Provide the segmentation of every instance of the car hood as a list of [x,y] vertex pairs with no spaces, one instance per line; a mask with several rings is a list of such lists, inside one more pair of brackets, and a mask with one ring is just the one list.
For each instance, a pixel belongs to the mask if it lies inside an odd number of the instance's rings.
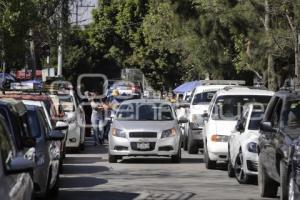
[[215,134],[220,135],[225,135],[229,136],[231,135],[233,130],[234,130],[237,123],[237,121],[230,121],[220,120],[216,120],[215,122],[215,126],[216,130]]
[[160,132],[164,130],[174,128],[176,125],[176,121],[172,120],[174,121],[119,121],[115,120],[113,123],[112,127],[115,128],[127,131],[135,131],[140,132],[138,131],[156,132]]
[[208,111],[209,105],[210,104],[204,104],[202,105],[191,105],[190,108],[190,113],[193,114],[202,114],[205,112],[203,111]]

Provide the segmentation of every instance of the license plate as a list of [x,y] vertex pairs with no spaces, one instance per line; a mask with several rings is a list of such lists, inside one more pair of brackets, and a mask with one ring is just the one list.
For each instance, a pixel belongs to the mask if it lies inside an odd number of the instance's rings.
[[142,150],[149,149],[150,149],[150,143],[137,143],[137,148]]

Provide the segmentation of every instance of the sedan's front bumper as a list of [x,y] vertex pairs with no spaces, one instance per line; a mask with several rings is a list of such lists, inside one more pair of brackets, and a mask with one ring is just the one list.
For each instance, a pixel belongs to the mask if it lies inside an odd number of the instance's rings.
[[[109,143],[109,154],[111,155],[126,156],[170,156],[175,155],[178,153],[179,143],[179,137],[172,137],[160,139],[154,138],[122,138],[118,137],[110,136]],[[137,143],[149,143],[151,148],[143,150],[137,148]]]

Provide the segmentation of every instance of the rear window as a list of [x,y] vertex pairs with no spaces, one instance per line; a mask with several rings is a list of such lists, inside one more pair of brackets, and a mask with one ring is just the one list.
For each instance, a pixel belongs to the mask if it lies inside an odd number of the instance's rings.
[[213,97],[216,92],[217,91],[212,91],[208,92],[205,92],[196,94],[193,100],[193,105],[204,104],[210,103],[210,101],[211,101]]
[[240,116],[243,111],[243,107],[245,104],[252,103],[260,103],[264,105],[268,104],[269,100],[270,100],[271,96],[266,96],[246,95],[237,96],[233,95],[230,95],[226,96],[219,96],[217,99],[215,104],[213,108],[213,113],[212,118],[215,120],[237,120]]
[[253,112],[251,116],[248,128],[250,130],[259,130],[261,121],[262,121],[264,114],[264,112]]

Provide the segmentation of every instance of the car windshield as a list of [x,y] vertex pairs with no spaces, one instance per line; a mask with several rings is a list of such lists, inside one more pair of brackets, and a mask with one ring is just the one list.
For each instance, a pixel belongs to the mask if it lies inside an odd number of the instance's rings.
[[300,100],[292,100],[287,102],[287,106],[286,110],[283,115],[284,115],[283,117],[284,121],[284,125],[288,127],[289,128],[300,128]]
[[193,105],[206,104],[210,103],[210,101],[211,101],[213,97],[216,92],[217,91],[212,91],[208,92],[205,92],[196,94],[193,100]]
[[248,128],[250,130],[259,130],[260,126],[260,122],[261,122],[263,118],[264,112],[252,112],[251,117]]
[[33,110],[28,110],[28,121],[30,125],[31,131],[34,138],[37,138],[41,137],[40,124],[39,124],[37,112]]
[[217,99],[213,109],[212,119],[217,120],[225,120],[234,121],[238,119],[241,114],[243,110],[242,109],[245,104],[252,103],[259,103],[263,104],[263,106],[268,103],[271,97],[272,96],[266,96],[246,95],[238,95],[240,96],[233,95],[229,95],[227,96],[219,96]]
[[117,120],[126,121],[169,121],[174,120],[172,109],[168,104],[152,103],[131,103],[129,104],[125,104],[121,105],[117,113]]
[[60,103],[64,112],[73,112],[75,110],[74,105],[73,99],[72,96],[68,95],[64,96],[59,96]]

